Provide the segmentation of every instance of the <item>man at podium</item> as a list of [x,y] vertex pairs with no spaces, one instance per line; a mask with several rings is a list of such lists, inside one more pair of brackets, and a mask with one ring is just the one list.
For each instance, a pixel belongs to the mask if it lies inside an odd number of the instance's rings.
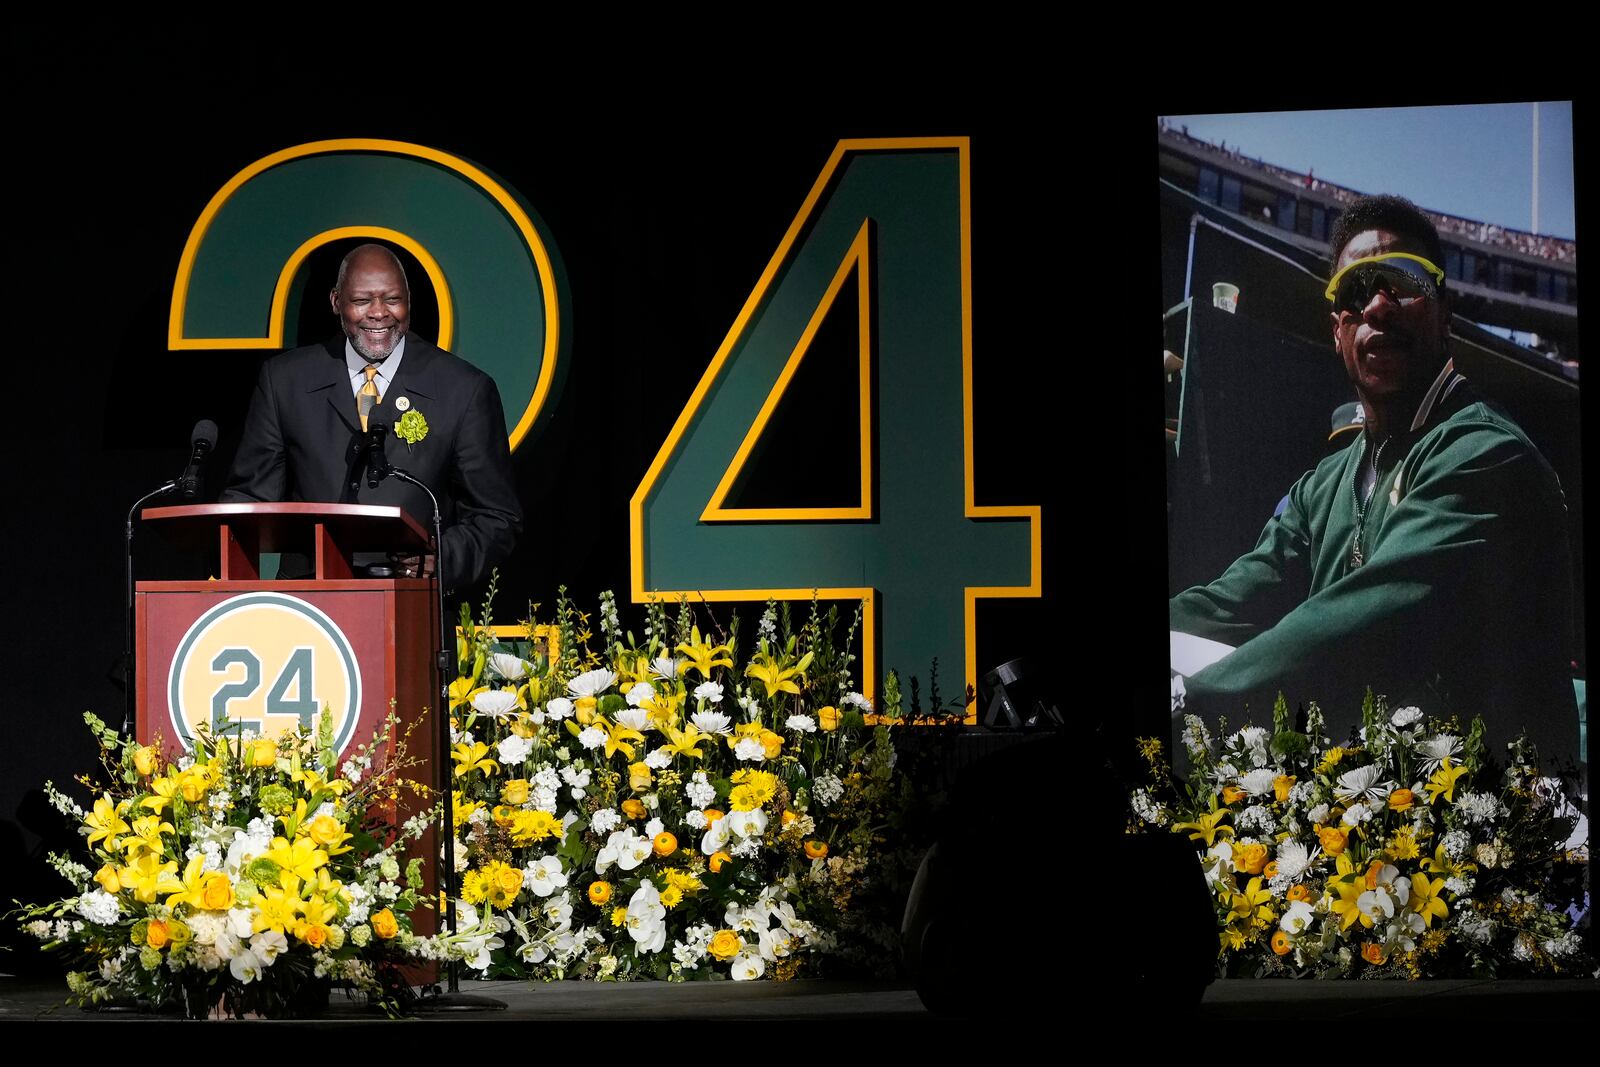
[[476,583],[510,554],[523,521],[512,475],[501,400],[493,380],[478,369],[409,331],[410,288],[400,260],[383,245],[367,244],[354,249],[342,262],[329,299],[343,334],[324,343],[283,352],[263,363],[222,503],[295,501],[398,505],[427,525],[433,508],[424,492],[393,477],[369,486],[367,459],[379,447],[388,461],[428,485],[439,498],[443,526],[444,586],[456,590]]

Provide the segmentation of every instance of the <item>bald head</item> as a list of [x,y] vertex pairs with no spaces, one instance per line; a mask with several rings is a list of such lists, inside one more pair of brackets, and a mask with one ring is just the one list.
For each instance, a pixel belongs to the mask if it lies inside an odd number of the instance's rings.
[[330,303],[354,349],[367,360],[376,363],[388,358],[409,327],[409,287],[402,265],[393,252],[381,245],[365,244],[351,251],[341,263],[335,286],[330,294]]

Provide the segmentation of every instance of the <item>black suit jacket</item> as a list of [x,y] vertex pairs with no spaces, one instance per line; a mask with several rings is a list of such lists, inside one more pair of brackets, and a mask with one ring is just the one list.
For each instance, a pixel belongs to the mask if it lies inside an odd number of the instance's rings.
[[[390,431],[384,449],[389,462],[423,481],[439,496],[443,521],[445,585],[452,589],[476,582],[509,555],[521,527],[521,511],[513,480],[502,406],[494,380],[473,366],[413,334],[408,333],[399,371],[369,420],[395,424],[402,414],[394,406],[401,396],[427,420],[427,437],[411,446]],[[322,344],[286,351],[263,362],[223,502],[307,501],[399,505],[428,527],[433,510],[424,492],[392,477],[369,490],[361,460],[359,423],[341,336]]]

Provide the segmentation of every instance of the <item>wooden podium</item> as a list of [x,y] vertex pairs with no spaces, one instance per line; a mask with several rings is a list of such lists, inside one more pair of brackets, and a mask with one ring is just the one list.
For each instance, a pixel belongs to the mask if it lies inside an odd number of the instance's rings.
[[[273,738],[327,708],[334,722],[335,748],[343,758],[373,737],[393,703],[403,729],[440,698],[432,667],[437,643],[437,599],[427,578],[360,578],[352,557],[359,553],[422,555],[430,544],[425,528],[398,507],[307,503],[197,505],[150,508],[141,512],[147,527],[172,543],[214,560],[215,577],[173,581],[139,581],[135,588],[136,736],[147,745],[159,736],[168,754],[192,747],[195,726],[225,722]],[[406,776],[437,785],[437,722],[431,720],[409,733],[406,751],[423,764]],[[266,580],[260,578],[262,552],[301,553],[315,565],[310,577]],[[427,805],[403,794],[399,810],[388,815],[403,820]],[[437,835],[431,831],[411,853],[437,856]],[[414,912],[417,933],[430,932],[435,912]],[[424,863],[429,893],[438,886],[433,863]]]

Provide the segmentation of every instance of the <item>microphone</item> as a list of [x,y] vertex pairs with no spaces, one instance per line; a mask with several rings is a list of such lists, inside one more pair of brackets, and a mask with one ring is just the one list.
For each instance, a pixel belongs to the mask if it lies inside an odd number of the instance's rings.
[[373,490],[392,472],[385,454],[385,440],[390,428],[388,424],[381,422],[372,422],[369,426],[364,447],[366,457],[368,487]]
[[181,496],[186,499],[192,499],[199,495],[201,487],[201,472],[215,444],[218,433],[217,425],[209,419],[203,419],[195,424],[191,434],[191,453],[187,464],[178,482],[178,488]]

